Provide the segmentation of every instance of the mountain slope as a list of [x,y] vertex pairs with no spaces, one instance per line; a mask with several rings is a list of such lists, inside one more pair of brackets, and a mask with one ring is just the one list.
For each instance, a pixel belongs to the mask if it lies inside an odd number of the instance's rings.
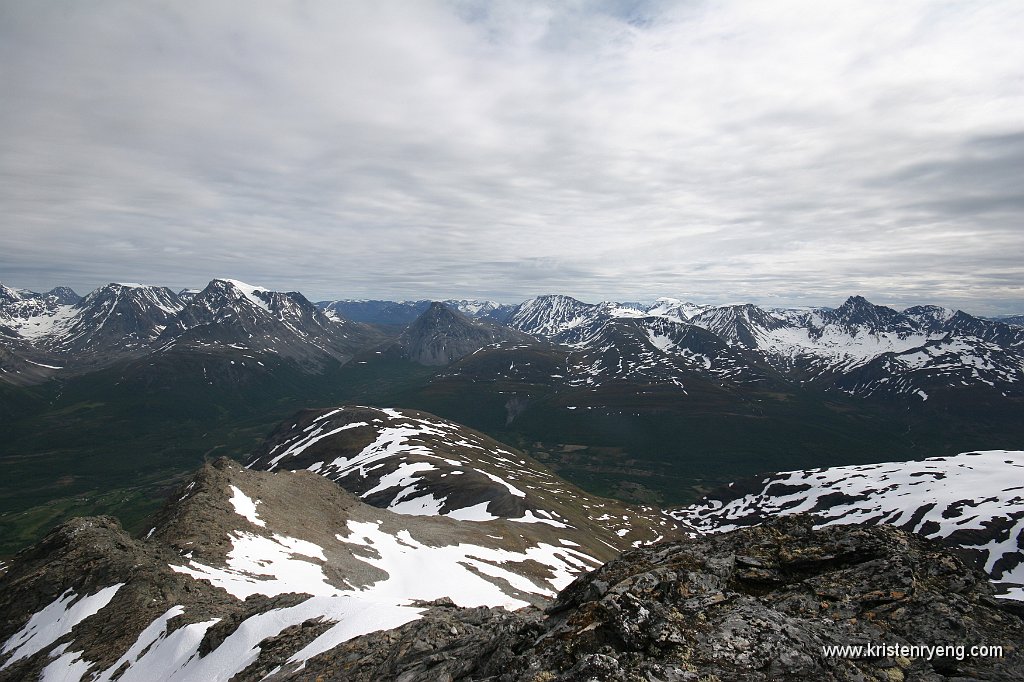
[[819,517],[818,526],[842,524],[894,525],[972,552],[1003,593],[1024,601],[1024,452],[995,450],[906,462],[838,467],[779,473],[735,483],[697,504],[671,512],[675,517],[705,532],[722,532],[764,521],[775,516],[811,512]]
[[[796,389],[807,383],[828,391],[843,391],[862,398],[926,399],[933,391],[958,393],[961,389],[994,388],[994,396],[1018,396],[1024,373],[1024,334],[1019,327],[977,318],[963,312],[932,306],[917,306],[901,311],[873,304],[859,296],[851,296],[838,309],[824,308],[767,310],[753,305],[698,306],[664,298],[649,306],[605,303],[588,304],[563,296],[542,296],[523,303],[508,320],[510,325],[542,338],[589,352],[592,382],[601,376],[651,381],[653,367],[662,383],[685,385],[687,374],[696,369],[692,360],[710,361],[717,377],[741,385],[771,377]],[[674,340],[684,327],[704,330],[718,341],[720,361]],[[642,349],[635,333],[625,332],[627,324],[646,329],[655,348]],[[680,325],[671,333],[665,332],[671,324]]]
[[[316,305],[329,316],[359,322],[383,325],[406,326],[410,324],[430,307],[432,301],[424,299],[415,301],[353,300],[319,301]],[[474,299],[444,300],[446,306],[470,318],[486,320],[503,324],[516,306],[500,304],[494,301]]]
[[580,545],[560,536],[560,529],[542,523],[522,524],[504,520],[473,522],[433,516],[402,516],[365,504],[325,478],[306,472],[250,472],[225,459],[200,471],[172,497],[142,541],[130,538],[110,519],[81,519],[69,522],[17,558],[0,579],[0,604],[6,616],[0,627],[0,680],[57,675],[77,680],[88,671],[98,679],[145,680],[259,678],[283,667],[289,670],[355,636],[418,619],[432,599],[455,605],[517,608],[548,602],[577,575],[600,564],[593,554],[611,557],[616,552],[593,536]]
[[[183,305],[172,291],[164,287],[111,283],[92,292],[83,299],[66,287],[60,287],[42,295],[29,292],[16,292],[4,287],[0,295],[0,322],[12,339],[10,346],[20,345],[45,358],[44,366],[66,370],[60,375],[94,370],[127,358],[138,357],[148,352],[151,344],[181,309]],[[31,353],[23,350],[19,353],[25,357]]]
[[[460,604],[516,599],[488,590],[539,587],[542,576],[515,573],[535,561],[517,550],[492,550],[472,543],[493,525],[433,519],[436,528],[394,526],[386,512],[366,507],[323,479],[305,473],[260,475],[222,466],[204,471],[185,488],[147,540],[129,538],[108,519],[83,519],[66,525],[17,560],[0,580],[0,603],[7,617],[0,625],[0,680],[263,680],[340,679],[367,682],[389,679],[417,682],[459,679],[499,679],[514,682],[606,680],[888,680],[1017,679],[1024,662],[1024,620],[994,597],[985,577],[937,545],[897,529],[838,526],[813,531],[807,518],[777,519],[762,526],[632,550],[567,584],[544,612],[531,606],[512,612],[493,607],[459,608]],[[917,647],[906,655],[840,652],[830,648],[880,644]],[[278,515],[282,502],[300,515],[287,520]],[[425,601],[409,597],[445,593],[456,596]],[[300,530],[320,543],[288,534]],[[363,520],[367,510],[385,517]]]
[[230,347],[262,354],[271,353],[317,372],[328,361],[346,362],[358,350],[379,340],[381,335],[364,325],[329,318],[298,292],[276,292],[229,279],[214,279],[203,291],[195,294],[160,338],[161,346],[185,346],[199,348]]
[[461,520],[484,521],[503,519],[533,528],[533,532],[555,532],[561,537],[587,547],[589,538],[599,538],[602,545],[616,550],[679,535],[679,527],[656,509],[636,507],[592,496],[553,475],[536,461],[462,425],[417,411],[352,406],[304,411],[278,429],[255,454],[247,466],[255,470],[309,470],[326,477],[372,505],[410,516],[439,515]]
[[432,366],[446,365],[487,345],[504,342],[523,343],[535,343],[534,339],[509,328],[483,321],[473,320],[439,302],[434,302],[409,327],[405,329],[390,349],[404,358],[423,365]]
[[143,354],[182,309],[182,304],[175,293],[168,288],[129,284],[111,284],[90,293],[76,307],[76,312],[59,334],[43,341],[46,348],[71,357],[77,364],[83,356],[98,356],[102,364],[113,354],[122,356]]

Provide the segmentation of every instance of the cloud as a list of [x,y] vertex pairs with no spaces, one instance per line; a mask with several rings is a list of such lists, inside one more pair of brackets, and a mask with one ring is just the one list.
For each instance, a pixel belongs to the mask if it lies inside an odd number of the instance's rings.
[[85,7],[56,2],[0,3],[0,127],[1,279],[39,289],[66,282],[84,289],[118,278],[193,287],[221,274],[305,292],[314,298],[488,296],[511,301],[553,290],[593,299],[691,295],[702,300],[828,303],[854,292],[892,303],[944,302],[983,312],[1021,307],[1024,268],[1006,255],[1024,253],[1022,176],[1024,16],[1014,2],[779,2],[438,2],[170,3],[107,1]]

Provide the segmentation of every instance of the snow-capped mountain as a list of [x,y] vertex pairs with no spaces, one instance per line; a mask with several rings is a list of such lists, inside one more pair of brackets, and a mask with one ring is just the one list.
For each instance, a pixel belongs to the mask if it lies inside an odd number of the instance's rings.
[[587,543],[576,535],[605,537],[604,541],[619,550],[678,534],[678,528],[657,509],[634,507],[595,497],[560,479],[531,458],[465,426],[421,412],[383,408],[352,406],[302,412],[270,436],[246,467],[256,470],[309,470],[334,481],[369,504],[401,514],[438,516],[473,521],[504,519],[520,524],[542,524],[558,529],[564,539]]
[[[1017,395],[1024,372],[1021,350],[1024,340],[1020,328],[933,306],[917,306],[900,312],[853,295],[840,308],[783,309],[769,310],[752,305],[702,306],[662,298],[650,306],[607,303],[587,304],[565,296],[543,296],[526,302],[509,318],[509,325],[536,336],[587,351],[601,358],[586,371],[596,381],[598,376],[628,376],[633,368],[641,370],[636,378],[648,380],[652,366],[688,372],[701,366],[690,361],[697,352],[720,377],[760,381],[768,366],[794,386],[808,382],[862,396],[914,396],[923,400],[930,390],[987,385],[1007,395]],[[705,330],[734,351],[726,353],[720,347],[711,355],[671,339],[683,331],[665,324],[669,323]],[[653,348],[640,349],[637,333],[623,333],[624,323],[646,327]],[[686,381],[677,371],[674,381]],[[714,355],[724,358],[716,364]]]
[[[273,471],[253,471],[224,458],[206,466],[178,488],[141,538],[130,537],[109,517],[71,519],[0,570],[0,680],[283,680],[339,677],[358,680],[514,679],[577,679],[732,679],[756,666],[784,679],[878,679],[925,678],[938,670],[963,679],[1012,679],[1022,664],[1018,643],[1024,631],[1020,608],[995,597],[985,575],[942,547],[893,526],[900,526],[976,553],[1006,597],[1024,598],[1020,583],[1024,452],[982,452],[910,463],[814,470],[769,476],[676,513],[691,537],[667,524],[664,541],[649,545],[645,539],[666,517],[586,496],[508,448],[421,413],[359,407],[304,412],[281,426],[257,459]],[[822,645],[875,642],[881,633],[897,642],[981,642],[1004,646],[1001,656],[974,658],[822,657]],[[528,502],[529,516],[503,505],[517,490]],[[310,458],[322,462],[317,474],[301,468]],[[403,508],[404,500],[440,501]],[[806,510],[819,516],[784,518]]]
[[529,300],[519,305],[508,318],[507,325],[526,333],[561,343],[577,343],[593,333],[592,325],[608,315],[601,313],[602,307],[598,304],[587,304],[568,296],[560,295],[544,295]]
[[[75,303],[75,293],[60,288],[43,295],[3,288],[0,292],[0,332],[6,337],[2,367],[5,379],[14,383],[30,383],[48,378],[60,369],[66,375],[102,368],[126,359],[136,359],[151,354],[197,350],[254,354],[271,354],[315,371],[328,359],[345,362],[356,352],[382,340],[382,334],[364,325],[330,318],[297,292],[278,292],[228,279],[216,279],[200,292],[187,292],[184,299],[165,287],[113,283],[96,290]],[[27,362],[43,369],[31,373],[25,366]]]
[[15,292],[5,288],[0,313],[8,330],[21,341],[23,346],[47,354],[51,368],[75,371],[98,368],[118,360],[142,356],[182,308],[182,303],[169,288],[135,284],[111,283],[92,292],[81,300],[71,289],[61,287],[42,295],[29,292]]
[[[919,400],[968,388],[1006,397],[1020,395],[1024,364],[1024,328],[935,306],[915,306],[900,312],[853,295],[837,308],[767,309],[752,305],[704,306],[664,297],[652,303],[585,303],[562,294],[536,297],[513,308],[474,298],[449,301],[440,309],[429,302],[337,301],[313,305],[297,292],[276,292],[227,279],[217,279],[201,291],[178,296],[165,288],[112,284],[75,303],[75,292],[56,289],[44,295],[4,288],[0,292],[0,335],[6,338],[1,368],[5,382],[38,382],[60,371],[69,374],[172,348],[234,348],[240,351],[275,354],[315,372],[328,360],[343,362],[387,338],[399,325],[407,327],[395,347],[404,356],[422,364],[442,366],[497,341],[530,342],[516,331],[570,349],[571,359],[559,373],[570,385],[617,380],[684,386],[693,375],[743,385],[766,380],[783,382],[795,391],[807,386],[863,397]],[[352,319],[387,323],[392,332],[377,331]]]
[[186,304],[190,302],[195,296],[202,291],[198,289],[183,288],[177,293],[179,300]]
[[159,339],[163,348],[188,346],[231,348],[258,353],[269,353],[315,368],[328,358],[346,362],[353,352],[367,344],[367,329],[362,325],[330,318],[298,292],[277,292],[231,279],[216,279],[193,297]]
[[808,512],[817,516],[819,526],[842,524],[884,524],[897,526],[977,554],[979,563],[1007,596],[1024,601],[1024,451],[991,450],[906,462],[848,466],[779,473],[735,483],[695,505],[670,512],[677,518],[704,532],[724,532],[778,516]]
[[182,304],[173,291],[165,287],[114,283],[93,291],[74,307],[74,314],[57,332],[45,338],[42,343],[49,349],[62,354],[80,356],[85,353],[102,354],[131,350],[135,354],[142,352],[156,340],[182,309]]
[[663,297],[650,304],[635,302],[625,303],[606,301],[595,304],[585,303],[571,297],[562,295],[545,295],[528,300],[514,309],[506,321],[508,325],[532,335],[541,337],[560,343],[578,346],[590,345],[589,339],[600,333],[600,326],[616,319],[663,319],[676,322],[685,322],[709,308],[676,299]]
[[570,357],[567,382],[571,385],[596,385],[612,380],[625,380],[644,383],[672,384],[684,390],[689,378],[698,377],[729,380],[742,384],[753,381],[774,380],[776,372],[755,355],[738,346],[728,344],[718,336],[701,327],[661,317],[645,318],[621,316],[592,325],[590,336],[583,337]]
[[45,294],[41,294],[25,290],[13,289],[0,284],[0,325],[5,329],[8,336],[32,339],[45,335],[52,330],[56,323],[64,320],[71,315],[73,306],[82,300],[67,287],[59,287]]
[[43,294],[21,289],[13,289],[0,283],[0,321],[11,321],[18,322],[49,314],[61,306],[75,305],[80,302],[83,298],[67,287],[57,287]]
[[[259,460],[274,471],[247,470],[226,459],[206,466],[178,489],[142,539],[130,538],[110,518],[76,519],[57,529],[0,575],[0,608],[4,608],[0,677],[48,677],[135,680],[260,679],[273,672],[294,673],[308,660],[352,638],[418,620],[433,606],[519,608],[547,604],[576,577],[615,556],[621,549],[658,539],[682,537],[676,521],[656,510],[642,510],[584,494],[518,454],[474,432],[419,413],[362,408],[303,412],[272,436]],[[312,457],[324,457],[318,475],[297,466]],[[526,503],[518,507],[498,494],[501,490]],[[343,488],[365,488],[369,481],[374,486],[357,497]],[[467,507],[454,502],[475,497],[483,500]],[[440,476],[429,474],[429,465],[442,470]]]
[[449,299],[442,302],[450,308],[456,310],[462,314],[474,319],[480,319],[500,323],[505,323],[516,307],[515,305],[501,304],[495,301],[474,299]]
[[665,297],[660,297],[654,303],[649,305],[644,308],[645,316],[654,317],[663,317],[670,320],[679,321],[688,321],[711,306],[703,306],[673,298]]

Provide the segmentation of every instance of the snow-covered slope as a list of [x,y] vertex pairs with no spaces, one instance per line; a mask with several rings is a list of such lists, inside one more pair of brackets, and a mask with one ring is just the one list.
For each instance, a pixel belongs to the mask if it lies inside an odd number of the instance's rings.
[[[719,378],[746,383],[763,380],[769,367],[781,379],[795,387],[807,383],[860,396],[909,396],[924,400],[934,390],[989,386],[1006,396],[1019,395],[1024,374],[1024,334],[1019,328],[936,306],[916,306],[901,312],[871,303],[860,296],[852,296],[838,308],[766,309],[753,305],[699,306],[664,297],[651,305],[610,303],[588,304],[563,296],[543,296],[523,303],[508,323],[528,333],[585,351],[581,373],[590,384],[612,376],[644,381],[655,380],[682,385],[690,374],[701,371],[700,363],[694,364],[695,351]],[[678,341],[684,327],[705,330],[733,352],[718,350],[710,354]],[[646,328],[652,347],[645,348],[626,324]]]
[[599,304],[587,304],[568,296],[560,295],[544,295],[529,300],[519,305],[507,320],[508,325],[523,332],[563,343],[577,343],[591,332],[590,326],[607,315],[602,313],[603,307]]
[[592,332],[570,357],[566,382],[571,385],[599,386],[608,382],[621,380],[642,383],[672,384],[684,390],[689,379],[697,377],[725,380],[740,384],[765,381],[776,373],[755,355],[738,346],[728,344],[718,336],[700,327],[660,317],[632,318],[621,316],[593,326]]
[[215,279],[204,289],[192,297],[160,337],[160,344],[163,349],[171,347],[230,348],[257,353],[272,353],[315,369],[328,358],[346,362],[355,350],[369,344],[376,336],[363,325],[328,317],[298,292],[278,292],[230,279]]
[[773,516],[809,512],[821,517],[820,526],[839,524],[891,524],[976,553],[982,566],[1006,596],[1024,601],[1024,451],[991,450],[906,462],[849,466],[780,473],[737,483],[695,505],[673,511],[673,515],[704,532],[721,532],[757,523]]
[[[10,679],[197,680],[261,679],[271,672],[294,672],[311,658],[357,636],[415,621],[432,603],[511,608],[546,604],[576,577],[617,554],[611,543],[623,542],[610,523],[578,532],[547,517],[461,521],[456,515],[403,515],[368,505],[324,477],[305,471],[256,472],[224,459],[206,467],[179,489],[141,541],[126,536],[111,518],[79,519],[64,525],[10,565],[0,580],[0,605],[6,616],[0,627],[0,675]],[[512,474],[511,465],[498,485],[509,490],[532,480]],[[369,472],[385,460],[366,457],[361,464]],[[466,480],[472,475],[468,461],[460,465]],[[420,419],[401,418],[419,422],[420,431],[433,429]]]
[[25,349],[20,354],[30,359],[31,353],[42,354],[44,366],[76,371],[99,368],[121,359],[138,357],[149,351],[151,345],[183,307],[175,294],[167,288],[134,284],[111,283],[92,292],[82,300],[67,287],[60,287],[45,294],[12,290],[5,287],[0,292],[0,323]]
[[7,328],[11,334],[30,341],[45,337],[64,327],[75,311],[74,305],[81,300],[70,289],[58,288],[46,294],[40,294],[30,291],[13,289],[0,284],[0,324]]
[[489,300],[471,299],[450,299],[442,302],[447,306],[471,318],[488,320],[501,323],[505,322],[514,310],[516,306],[504,304]]
[[385,337],[372,327],[328,317],[297,292],[279,292],[229,279],[215,279],[201,291],[187,291],[183,299],[165,287],[115,283],[99,288],[77,303],[75,293],[62,287],[43,295],[0,287],[0,380],[21,384],[42,381],[59,371],[64,376],[100,369],[122,361],[160,354],[160,363],[167,357],[196,352],[223,356],[224,362],[251,360],[255,366],[261,354],[294,363],[304,371],[319,372],[327,361],[346,362],[355,353],[378,343]]
[[74,307],[74,313],[61,328],[43,341],[43,345],[54,351],[74,356],[90,353],[101,355],[128,350],[143,352],[166,328],[183,308],[182,303],[169,288],[134,284],[113,283],[93,291]]
[[634,507],[590,495],[562,480],[534,460],[474,430],[427,413],[373,407],[349,406],[304,412],[272,434],[247,466],[259,470],[309,470],[328,478],[366,502],[400,514],[440,516],[473,521],[504,519],[527,527],[556,529],[560,536],[586,546],[594,539],[607,547],[624,548],[674,535],[678,530],[672,520],[651,507]]

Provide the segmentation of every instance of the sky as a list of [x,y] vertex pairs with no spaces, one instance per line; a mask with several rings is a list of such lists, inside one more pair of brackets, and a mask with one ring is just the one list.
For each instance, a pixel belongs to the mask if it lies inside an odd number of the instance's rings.
[[83,293],[112,280],[198,288],[214,277],[231,277],[273,289],[302,291],[310,298],[488,298],[511,303],[544,293],[564,293],[586,300],[649,300],[664,295],[706,303],[751,302],[766,305],[838,305],[852,293],[888,305],[941,304],[987,315],[1024,310],[1024,2],[885,0],[498,2],[407,0],[273,2],[0,0],[0,282],[39,291],[66,284]]

